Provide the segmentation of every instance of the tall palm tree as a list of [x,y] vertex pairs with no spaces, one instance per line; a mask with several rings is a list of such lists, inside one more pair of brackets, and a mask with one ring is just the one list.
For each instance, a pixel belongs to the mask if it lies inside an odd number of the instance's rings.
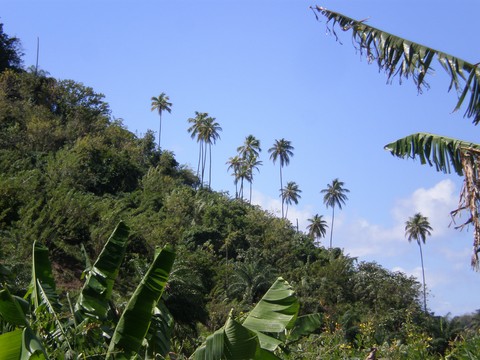
[[424,269],[423,256],[421,243],[425,244],[427,235],[430,236],[433,229],[431,227],[427,217],[424,216],[420,213],[416,213],[412,218],[411,216],[407,222],[406,220],[405,227],[405,235],[409,242],[416,240],[420,250],[423,284],[424,306],[424,310],[427,314],[426,293],[425,276]]
[[171,113],[171,109],[172,103],[169,102],[169,97],[163,92],[157,97],[152,97],[151,100],[151,111],[158,111],[159,117],[160,118],[159,125],[158,146],[159,151],[160,149],[161,136],[162,118],[162,112],[164,111],[168,111],[166,112]]
[[[212,145],[216,143],[216,140],[220,139],[219,133],[222,129],[219,124],[219,123],[215,121],[216,119],[212,117],[207,117],[202,125],[201,130],[202,138],[205,144],[208,148],[209,156],[209,180],[208,184],[211,189],[211,185],[212,155],[211,149]],[[206,155],[204,158],[204,163],[202,167],[202,184],[203,182],[204,173],[206,162]]]
[[284,189],[282,189],[281,194],[282,201],[287,205],[285,213],[285,218],[286,216],[287,218],[289,205],[293,204],[298,204],[299,199],[301,198],[300,193],[303,191],[301,191],[296,183],[292,181],[286,183],[286,185]]
[[[262,165],[262,161],[259,161],[258,158],[262,150],[260,146],[260,141],[256,137],[252,135],[248,135],[245,139],[244,144],[236,149],[239,155],[243,160],[245,166],[245,170],[244,172],[246,176],[245,179],[249,182],[250,186],[250,193],[249,200],[251,204],[252,191],[253,175],[253,170],[259,171],[259,166]],[[243,181],[242,183],[242,189],[243,187]]]
[[[244,160],[245,174],[245,178],[249,183],[249,202],[251,205],[252,197],[252,193],[253,173],[255,169],[259,172],[259,166],[263,165],[262,164],[262,161],[257,159],[257,156],[253,155],[251,155],[246,159]],[[242,181],[242,188],[243,186],[243,179]]]
[[[327,31],[336,36],[335,28],[345,31],[352,30],[352,43],[364,54],[368,57],[369,63],[377,64],[380,70],[384,71],[390,81],[396,77],[400,80],[407,79],[412,79],[420,92],[429,86],[427,82],[428,77],[435,72],[433,67],[436,59],[450,79],[449,90],[454,88],[458,91],[451,92],[457,96],[457,100],[454,111],[458,110],[467,104],[464,116],[472,119],[474,125],[478,125],[480,121],[480,79],[479,64],[474,64],[452,55],[397,36],[366,24],[364,20],[358,21],[341,14],[317,6],[312,8],[318,21],[320,16],[326,17]],[[436,171],[450,172],[450,165],[458,175],[465,176],[458,209],[451,213],[458,216],[463,210],[469,211],[470,215],[464,223],[456,228],[462,228],[472,223],[474,227],[473,236],[473,250],[471,262],[472,267],[479,270],[480,266],[480,219],[478,215],[480,211],[480,195],[476,170],[472,171],[480,161],[480,145],[468,143],[457,139],[424,133],[418,133],[406,137],[384,147],[394,155],[403,158],[419,158],[422,164],[436,165]]]
[[240,156],[237,155],[233,157],[230,157],[226,163],[227,164],[229,165],[227,170],[233,169],[234,182],[236,190],[236,193],[235,198],[239,198],[238,182],[242,179],[241,174],[241,168],[243,165],[243,161],[240,157]]
[[332,207],[332,217],[330,237],[330,248],[332,248],[332,243],[334,222],[335,212],[335,208],[337,205],[341,211],[342,207],[348,199],[346,193],[350,192],[348,189],[344,188],[344,183],[337,178],[332,181],[332,184],[327,184],[327,188],[320,191],[324,194],[323,201],[327,208]]
[[260,152],[261,152],[260,141],[256,137],[252,135],[248,135],[245,139],[244,144],[241,146],[237,148],[237,151],[242,158],[248,158],[252,156],[258,157]]
[[207,156],[207,149],[213,140],[215,142],[219,134],[215,132],[222,129],[215,127],[219,125],[213,121],[216,119],[209,117],[209,113],[201,113],[196,110],[194,118],[189,118],[188,122],[192,124],[187,130],[191,135],[192,139],[196,137],[197,141],[199,144],[199,153],[197,169],[197,177],[199,177],[201,185],[203,186],[205,169]]
[[[290,157],[293,156],[293,152],[294,148],[291,144],[291,142],[283,138],[279,140],[275,140],[274,144],[268,151],[270,154],[270,158],[273,162],[275,164],[278,158],[280,163],[280,191],[282,191],[283,187],[282,170],[283,166],[288,165],[290,161]],[[284,202],[282,197],[282,219],[284,216]]]
[[328,227],[326,220],[323,219],[323,215],[320,215],[316,214],[313,218],[309,219],[308,218],[309,224],[307,228],[309,232],[307,233],[315,239],[319,239],[326,236],[326,230]]

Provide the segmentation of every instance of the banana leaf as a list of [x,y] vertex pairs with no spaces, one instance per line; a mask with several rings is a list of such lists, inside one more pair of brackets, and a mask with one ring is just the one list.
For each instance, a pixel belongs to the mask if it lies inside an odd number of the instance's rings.
[[469,151],[480,152],[480,145],[452,138],[426,133],[417,133],[397,140],[385,146],[385,150],[390,151],[391,154],[397,157],[404,158],[420,159],[421,164],[428,164],[431,166],[435,165],[437,171],[446,173],[450,173],[452,168],[458,175],[463,176],[463,171],[461,158],[461,154]]
[[0,360],[21,359],[19,360],[40,359],[46,359],[46,354],[44,348],[39,340],[30,328],[24,310],[26,304],[21,305],[22,302],[27,303],[22,299],[11,295],[7,289],[0,290],[0,317],[4,320],[13,325],[23,327],[0,335]]
[[150,325],[153,312],[159,301],[169,276],[175,258],[175,254],[171,248],[166,246],[156,255],[154,260],[144,277],[129,301],[116,327],[109,346],[106,359],[134,359],[142,345]]
[[146,359],[156,359],[158,355],[165,357],[169,351],[170,347],[170,341],[174,323],[173,315],[171,315],[164,302],[161,300],[155,309],[152,318],[151,324],[148,331],[147,344]]
[[114,230],[106,243],[93,266],[88,271],[84,285],[75,305],[75,315],[77,320],[83,320],[85,316],[103,320],[107,318],[109,307],[109,301],[111,298],[113,286],[118,274],[120,267],[125,255],[129,231],[128,226],[121,221]]
[[17,326],[28,326],[28,322],[25,313],[25,304],[22,308],[21,301],[26,302],[23,299],[15,297],[11,295],[7,288],[0,291],[0,317],[4,320],[10,324]]
[[58,301],[58,295],[56,292],[56,286],[49,257],[48,249],[36,240],[33,245],[32,266],[32,277],[30,285],[25,298],[30,296],[30,300],[35,309],[39,308],[42,301],[42,298],[39,287],[39,283],[42,286],[50,302],[55,308],[59,309],[60,305]]
[[232,318],[230,314],[224,327],[218,330],[211,335],[207,337],[205,344],[199,347],[191,357],[194,360],[246,360],[250,359],[257,360],[278,360],[279,358],[271,352],[263,349],[260,346],[258,337],[256,333],[248,329]]
[[48,359],[48,357],[43,346],[39,340],[30,328],[26,327],[23,331],[22,336],[22,350],[20,360],[43,360]]
[[260,341],[260,346],[264,349],[274,352],[283,341],[271,335],[282,333],[286,330],[292,329],[295,323],[299,309],[299,303],[294,291],[288,282],[279,277],[255,307],[249,314],[242,325],[251,330],[257,333]]
[[434,72],[432,62],[435,57],[441,66],[450,78],[449,91],[454,87],[458,98],[454,111],[460,109],[463,104],[467,103],[464,117],[472,118],[475,125],[480,124],[480,70],[479,63],[472,63],[449,54],[400,37],[366,24],[366,19],[358,21],[341,14],[322,7],[317,6],[312,8],[318,21],[320,15],[326,18],[327,31],[333,34],[339,40],[335,28],[345,31],[352,30],[352,41],[361,54],[365,54],[369,62],[376,62],[380,70],[384,70],[389,81],[395,77],[399,78],[400,82],[404,79],[412,78],[417,87],[419,92],[429,87],[426,78]]
[[15,329],[14,331],[8,332],[0,335],[0,360],[16,360],[20,359],[22,346],[22,333],[23,333],[22,329]]
[[322,316],[319,312],[314,314],[310,314],[298,317],[293,328],[289,334],[287,339],[289,343],[296,342],[301,338],[310,334],[319,329],[322,325]]

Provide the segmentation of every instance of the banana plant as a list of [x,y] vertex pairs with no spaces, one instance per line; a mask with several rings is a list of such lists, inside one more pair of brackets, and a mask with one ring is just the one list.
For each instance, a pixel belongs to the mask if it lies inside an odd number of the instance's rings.
[[298,317],[299,303],[294,291],[288,282],[279,277],[254,308],[243,321],[235,320],[231,311],[228,317],[226,324],[207,338],[205,342],[194,353],[190,359],[197,360],[207,360],[225,359],[229,360],[244,359],[280,359],[277,354],[290,344],[318,329],[322,323],[319,313],[303,317]]
[[84,286],[77,300],[75,307],[75,313],[77,321],[81,321],[88,317],[101,320],[106,320],[107,318],[113,287],[115,281],[119,272],[120,267],[125,255],[129,231],[128,227],[124,222],[120,222],[112,233],[92,267],[87,268]]
[[[388,81],[399,78],[400,82],[404,79],[412,79],[420,92],[429,86],[427,79],[434,71],[433,65],[435,58],[448,76],[450,80],[448,91],[454,88],[457,96],[454,112],[466,105],[464,117],[471,118],[474,125],[478,125],[480,121],[480,63],[472,63],[460,58],[395,35],[366,24],[366,20],[357,20],[319,6],[311,7],[317,19],[326,18],[327,32],[331,33],[338,39],[337,30],[352,31],[352,41],[361,54],[365,54],[369,62],[376,63],[379,69],[385,71]],[[436,166],[437,171],[450,172],[452,167],[457,174],[464,175],[464,186],[460,195],[460,201],[459,208],[451,212],[454,216],[465,210],[470,211],[470,218],[456,228],[462,228],[469,224],[473,224],[474,230],[473,251],[471,264],[474,269],[480,270],[480,225],[479,212],[480,192],[478,166],[480,159],[480,145],[446,137],[423,133],[417,133],[388,144],[385,148],[398,157],[420,158],[421,162]]]
[[[112,324],[113,318],[108,316],[113,286],[125,254],[129,230],[124,223],[120,222],[108,240],[96,261],[87,271],[86,280],[75,306],[69,319],[58,315],[59,304],[51,264],[48,257],[48,250],[42,245],[35,242],[33,246],[32,265],[32,281],[26,296],[26,300],[10,294],[7,287],[0,290],[0,320],[4,333],[0,334],[0,360],[11,360],[48,359],[48,354],[53,358],[78,358],[93,355],[98,357],[103,346],[108,347],[107,359],[137,359],[142,346],[146,347],[145,358],[153,358],[166,355],[169,349],[169,338],[173,324],[171,316],[165,306],[159,301],[168,278],[175,258],[174,252],[167,246],[157,252],[153,262],[134,293],[114,330],[110,340],[106,326]],[[98,342],[106,341],[105,345],[98,343],[82,343],[79,338],[92,327],[97,329],[103,328],[106,336],[94,338]]]
[[146,336],[151,323],[152,316],[163,292],[175,259],[175,254],[170,247],[164,247],[161,251],[157,253],[153,262],[134,293],[130,299],[116,327],[109,346],[106,359],[135,359]]

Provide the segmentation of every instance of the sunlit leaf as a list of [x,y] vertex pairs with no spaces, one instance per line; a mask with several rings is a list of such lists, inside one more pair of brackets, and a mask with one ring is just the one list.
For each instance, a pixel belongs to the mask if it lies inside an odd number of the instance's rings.
[[129,359],[135,357],[140,348],[149,328],[153,312],[162,294],[172,268],[175,257],[175,253],[168,247],[164,247],[156,256],[153,262],[139,285],[129,301],[116,327],[108,350],[107,359]]

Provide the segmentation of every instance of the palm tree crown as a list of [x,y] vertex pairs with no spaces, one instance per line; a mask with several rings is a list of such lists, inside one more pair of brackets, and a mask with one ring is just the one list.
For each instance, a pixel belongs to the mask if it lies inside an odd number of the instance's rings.
[[332,181],[332,184],[327,184],[327,188],[320,191],[324,194],[323,201],[327,208],[332,206],[332,218],[330,240],[330,249],[332,246],[333,230],[334,222],[335,206],[338,206],[340,210],[345,203],[348,198],[346,194],[350,192],[348,189],[344,188],[344,183],[337,178]]
[[281,194],[282,199],[287,205],[285,216],[286,217],[288,213],[288,206],[292,204],[293,203],[298,204],[298,200],[302,197],[300,195],[301,191],[296,183],[292,181],[286,183],[286,185],[284,189],[282,189]]
[[[268,151],[270,154],[270,158],[273,162],[275,164],[278,158],[280,161],[280,192],[283,188],[282,169],[284,165],[288,165],[290,161],[290,157],[293,156],[293,152],[294,148],[291,144],[291,142],[283,138],[279,140],[275,140],[274,144]],[[284,201],[282,196],[282,219],[284,216]]]
[[427,312],[426,295],[425,274],[424,269],[423,258],[423,254],[421,245],[422,241],[425,245],[427,235],[430,236],[433,229],[431,227],[427,217],[424,216],[420,213],[416,213],[412,218],[411,216],[407,222],[406,220],[405,227],[405,235],[409,242],[416,240],[419,246],[420,253],[421,259],[422,272],[423,284],[424,306],[425,313]]
[[309,230],[308,234],[316,239],[320,238],[325,237],[326,233],[326,229],[328,228],[327,222],[323,219],[323,215],[319,215],[317,214],[312,218],[307,220],[311,223],[307,226],[308,232]]
[[433,229],[431,227],[427,217],[424,216],[420,213],[416,213],[412,218],[411,216],[405,224],[405,234],[409,242],[415,239],[420,246],[420,240],[425,245],[427,235],[430,236]]
[[208,115],[208,113],[202,113],[195,111],[195,118],[189,118],[188,122],[192,124],[187,130],[191,135],[192,139],[196,137],[200,147],[198,165],[197,170],[197,174],[200,178],[201,184],[203,185],[207,155],[207,148],[209,152],[209,186],[211,186],[211,145],[216,143],[216,140],[220,138],[219,133],[222,129],[216,119]]
[[169,102],[169,97],[163,92],[157,97],[152,97],[151,100],[151,111],[158,111],[159,116],[160,120],[159,125],[158,146],[159,151],[160,150],[161,132],[162,116],[162,112],[164,111],[168,111],[166,112],[171,113],[171,109],[172,103]]

